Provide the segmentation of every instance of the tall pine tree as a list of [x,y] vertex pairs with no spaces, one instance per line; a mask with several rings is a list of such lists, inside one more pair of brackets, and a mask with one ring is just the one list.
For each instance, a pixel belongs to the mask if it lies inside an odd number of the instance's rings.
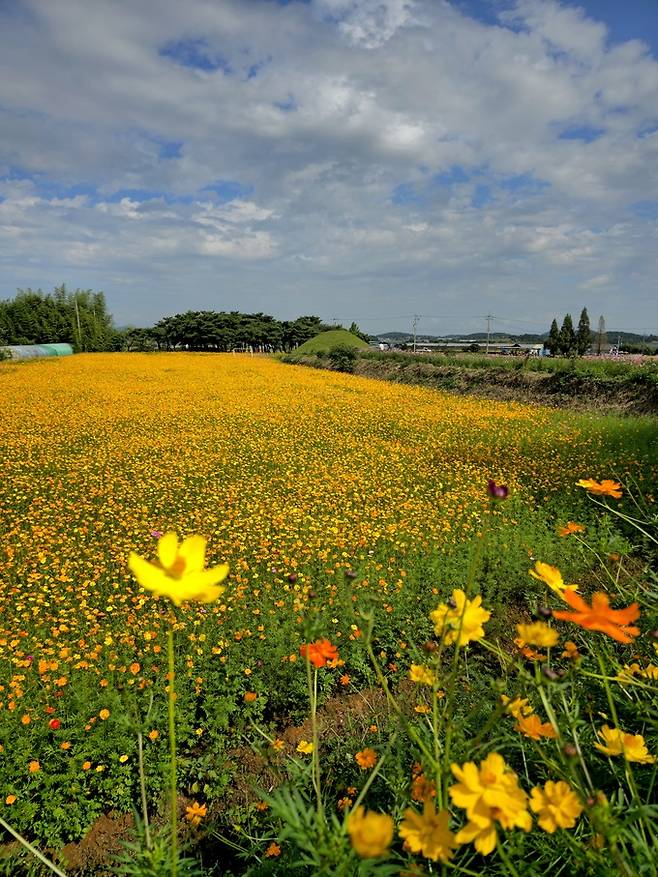
[[576,348],[579,355],[582,356],[586,354],[591,345],[591,334],[589,318],[586,307],[584,307],[581,313],[576,334]]
[[562,356],[570,356],[576,351],[576,336],[574,331],[572,317],[567,313],[564,318],[559,335],[559,351]]
[[550,329],[548,338],[545,345],[551,355],[554,356],[559,352],[559,331],[556,319],[553,319]]

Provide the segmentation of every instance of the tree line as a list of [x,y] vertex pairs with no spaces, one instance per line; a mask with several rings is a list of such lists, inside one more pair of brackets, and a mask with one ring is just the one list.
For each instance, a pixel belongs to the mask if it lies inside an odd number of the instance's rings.
[[254,313],[203,311],[189,311],[162,318],[151,328],[127,330],[124,340],[124,350],[168,350],[184,348],[188,350],[226,352],[237,350],[248,350],[264,352],[290,351],[321,332],[336,327],[325,324],[318,316],[303,316],[291,321],[280,321],[268,314]]
[[553,319],[545,345],[551,355],[572,356],[583,356],[592,349],[598,354],[604,353],[607,346],[607,335],[604,317],[600,316],[597,332],[593,333],[591,329],[587,308],[583,308],[580,317],[577,329],[574,330],[572,316],[568,313],[564,316],[562,324],[559,329],[557,319]]
[[[290,321],[282,321],[263,313],[192,311],[165,317],[149,328],[115,328],[103,292],[77,289],[71,293],[62,285],[45,294],[42,290],[19,289],[13,300],[0,301],[0,345],[29,345],[61,342],[71,344],[75,351],[139,351],[183,349],[199,351],[215,351],[250,350],[267,352],[291,350],[323,331],[338,327],[326,324],[317,316],[302,316]],[[349,330],[369,340],[353,323]]]
[[13,300],[0,301],[0,345],[28,345],[50,343],[69,343],[77,351],[99,351],[119,349],[117,335],[112,323],[112,316],[108,313],[104,293],[78,289],[69,293],[64,285],[55,288],[52,294],[44,294],[41,290],[19,289]]

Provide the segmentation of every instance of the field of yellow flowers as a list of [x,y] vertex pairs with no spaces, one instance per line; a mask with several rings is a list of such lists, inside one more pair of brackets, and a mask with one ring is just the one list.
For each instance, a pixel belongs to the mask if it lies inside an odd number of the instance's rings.
[[[258,754],[262,784],[275,785],[287,757],[321,799],[317,749],[322,718],[307,720],[312,643],[328,643],[331,674],[315,663],[310,691],[312,714],[324,708],[349,712],[375,688],[385,693],[378,716],[347,724],[327,751],[326,774],[340,814],[362,799],[358,784],[386,748],[398,767],[378,792],[382,810],[400,784],[425,782],[422,751],[383,739],[406,715],[429,716],[446,692],[410,644],[430,639],[468,579],[493,615],[490,631],[514,651],[512,621],[527,622],[546,580],[527,571],[537,562],[558,563],[566,580],[595,575],[593,565],[613,566],[619,583],[638,558],[635,538],[614,513],[598,515],[577,480],[616,478],[651,504],[657,480],[655,423],[569,415],[521,404],[500,404],[290,366],[262,357],[170,353],[81,355],[62,360],[0,365],[0,804],[5,822],[51,852],[82,836],[103,812],[162,812],[170,778],[168,710],[175,690],[178,805],[191,840],[211,858],[222,848],[225,873],[248,873],[247,865],[225,864],[228,848],[258,863],[258,874],[288,874],[273,816],[286,820],[285,806],[239,788],[240,765],[259,740],[274,758]],[[144,560],[156,559],[176,578],[182,569],[172,533],[206,538],[187,553],[221,572],[223,592],[187,591],[182,607],[139,586]],[[489,654],[465,667],[467,686],[477,698],[491,688]],[[358,803],[349,829],[353,852],[370,836]],[[408,815],[406,852],[423,852],[422,831]],[[528,829],[526,809],[508,804],[510,825]],[[476,837],[466,792],[449,791],[455,805],[466,808]],[[480,769],[500,779],[508,768],[494,759]],[[366,874],[363,862],[379,860],[383,847],[344,872]],[[465,789],[473,778],[466,767],[454,774]],[[434,695],[417,703],[416,688],[424,683]],[[211,818],[218,827],[211,839],[200,834]],[[500,786],[517,799],[515,779]],[[494,493],[504,483],[504,504]]]

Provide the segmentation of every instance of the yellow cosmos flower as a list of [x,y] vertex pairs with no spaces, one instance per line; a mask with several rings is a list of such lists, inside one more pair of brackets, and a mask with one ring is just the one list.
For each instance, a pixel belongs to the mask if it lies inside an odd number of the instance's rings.
[[311,742],[305,740],[301,740],[295,750],[303,754],[311,754],[314,749],[314,744]]
[[598,743],[593,744],[598,750],[611,757],[621,755],[628,761],[649,764],[656,763],[656,756],[649,754],[646,744],[642,735],[634,735],[624,732],[620,729],[604,725],[597,734],[604,740],[605,745]]
[[218,584],[227,577],[229,566],[224,564],[208,569],[204,569],[205,560],[206,540],[198,535],[189,536],[179,545],[177,535],[171,531],[160,538],[158,544],[158,563],[151,563],[131,551],[128,562],[128,566],[142,587],[158,595],[168,597],[176,605],[189,601],[208,603],[218,599],[225,589]]
[[437,636],[443,636],[447,644],[457,643],[457,646],[464,646],[470,642],[479,640],[484,637],[484,630],[482,625],[488,621],[491,615],[490,611],[481,608],[481,598],[478,594],[473,600],[468,600],[463,590],[455,589],[452,595],[452,605],[442,604],[429,615],[435,626],[435,632]]
[[513,699],[506,695],[501,695],[501,699],[506,713],[508,713],[518,719],[522,717],[531,715],[534,711],[527,698],[516,697]]
[[557,644],[559,637],[558,632],[542,621],[537,621],[530,624],[517,624],[516,628],[520,638],[527,644],[543,647],[552,647]]
[[436,861],[446,862],[452,857],[457,846],[454,833],[450,831],[448,827],[450,816],[449,812],[445,810],[437,812],[432,801],[428,798],[424,803],[422,815],[412,808],[405,809],[404,818],[399,829],[399,833],[412,853],[420,853],[427,858]]
[[423,665],[418,665],[412,664],[409,673],[409,677],[411,681],[420,684],[431,686],[435,683],[436,679],[435,673],[427,667]]
[[565,781],[552,782],[548,780],[543,787],[535,787],[531,791],[530,809],[539,816],[538,823],[541,828],[548,833],[554,833],[557,828],[568,829],[574,826],[583,809],[577,795]]
[[473,842],[476,850],[486,856],[492,852],[497,842],[496,821],[505,829],[518,828],[528,831],[532,828],[531,817],[527,810],[527,794],[518,786],[518,778],[498,753],[492,753],[478,766],[470,761],[461,766],[452,763],[451,769],[458,783],[449,788],[449,795],[456,806],[465,809],[469,821],[458,833],[455,839],[458,844]]
[[391,844],[394,828],[394,821],[390,815],[365,810],[364,806],[359,806],[349,815],[347,829],[353,849],[362,858],[375,858],[383,855]]
[[536,579],[543,582],[556,593],[560,596],[563,597],[565,591],[569,590],[576,591],[578,586],[574,584],[568,585],[565,584],[559,569],[549,564],[537,560],[533,569],[529,570],[529,574]]

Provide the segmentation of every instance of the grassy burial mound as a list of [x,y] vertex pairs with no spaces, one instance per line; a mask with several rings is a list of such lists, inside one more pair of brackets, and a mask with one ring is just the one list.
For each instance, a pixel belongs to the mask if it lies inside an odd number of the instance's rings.
[[309,355],[316,354],[321,352],[328,353],[338,347],[342,347],[346,346],[356,349],[368,349],[368,344],[364,340],[344,329],[337,329],[323,332],[305,342],[294,351],[294,355]]

